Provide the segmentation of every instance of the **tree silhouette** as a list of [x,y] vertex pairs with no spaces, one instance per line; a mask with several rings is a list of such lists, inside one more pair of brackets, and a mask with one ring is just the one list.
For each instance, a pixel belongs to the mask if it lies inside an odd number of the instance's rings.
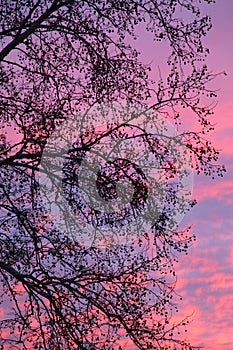
[[[208,88],[208,83],[217,76],[208,71],[205,61],[208,50],[203,47],[202,40],[211,27],[210,17],[202,17],[196,2],[190,0],[142,1],[102,1],[46,0],[15,1],[1,1],[1,30],[0,75],[1,79],[0,198],[0,262],[1,296],[0,345],[1,349],[159,349],[194,349],[190,344],[178,336],[179,330],[187,324],[188,319],[173,325],[172,315],[177,309],[178,296],[175,291],[176,274],[174,267],[179,253],[185,252],[195,238],[188,230],[179,231],[175,226],[177,220],[175,213],[182,214],[195,203],[185,196],[185,189],[176,189],[176,176],[185,176],[181,165],[186,158],[196,172],[212,176],[216,173],[221,176],[225,169],[217,164],[218,152],[204,135],[213,129],[209,118],[212,113],[213,104],[206,105],[207,98],[216,97],[216,93]],[[152,211],[149,179],[138,163],[125,156],[121,157],[120,149],[115,148],[115,159],[109,158],[95,173],[92,166],[86,167],[80,180],[81,168],[88,153],[95,149],[97,160],[101,158],[101,143],[106,147],[114,142],[120,144],[127,141],[126,153],[135,155],[143,144],[145,151],[143,161],[149,169],[153,160],[162,174],[156,180],[158,200],[163,199],[156,209],[156,221],[148,214],[142,218],[150,223],[151,231],[140,229],[133,231],[130,223],[136,223],[147,204]],[[54,223],[42,197],[46,195],[40,186],[39,173],[45,174],[57,190],[61,186],[67,204],[75,217],[80,217],[90,235],[89,226],[94,226],[96,236],[87,247],[80,238],[80,232],[70,218],[64,222],[74,235],[69,235],[59,223]],[[139,53],[132,45],[138,25],[150,32],[156,43],[167,42],[170,52],[167,58],[168,75],[155,81],[150,80],[150,68],[139,61]],[[62,179],[58,182],[51,166],[59,151],[53,152],[48,140],[76,114],[78,123],[88,116],[88,126],[63,154]],[[185,117],[183,110],[198,122],[200,129],[179,132],[175,137],[164,136],[160,128],[155,134],[137,122],[143,114],[149,121],[157,112],[178,127]],[[88,180],[92,172],[96,180],[96,193],[105,201],[106,212],[91,206]],[[97,115],[91,111],[101,105],[107,121],[100,130],[95,129]],[[114,108],[115,100],[126,104],[119,107],[111,122],[109,114]],[[129,200],[117,211],[112,209],[119,198]],[[115,232],[123,234],[124,242],[115,240]],[[125,186],[121,187],[121,181],[126,181],[130,190],[128,196]],[[55,201],[48,193],[48,203],[51,207]],[[179,144],[188,152],[182,154]],[[81,178],[84,191],[79,190]],[[184,15],[180,19],[180,8]],[[148,100],[153,101],[148,108]]]

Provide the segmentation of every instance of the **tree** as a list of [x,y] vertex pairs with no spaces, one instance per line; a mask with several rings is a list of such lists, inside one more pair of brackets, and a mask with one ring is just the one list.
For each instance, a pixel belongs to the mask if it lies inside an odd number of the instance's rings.
[[[177,125],[181,124],[184,110],[196,118],[200,126],[199,130],[179,133],[178,138],[190,156],[193,169],[211,176],[216,172],[221,177],[225,169],[217,164],[218,152],[204,135],[214,128],[209,121],[213,105],[206,105],[206,99],[216,97],[216,93],[208,88],[208,84],[216,75],[208,71],[205,61],[208,50],[203,47],[202,40],[211,27],[210,17],[203,17],[195,1],[188,0],[144,1],[74,1],[70,0],[16,1],[1,2],[1,96],[1,122],[2,132],[0,154],[1,179],[0,190],[1,210],[0,215],[0,262],[2,307],[4,314],[1,323],[1,349],[121,349],[125,347],[143,349],[193,349],[175,333],[189,321],[173,326],[171,318],[172,311],[177,310],[175,287],[176,276],[174,265],[180,252],[187,252],[188,247],[195,237],[189,234],[189,228],[182,232],[169,225],[172,210],[178,201],[178,212],[182,213],[188,205],[194,205],[183,196],[179,199],[171,183],[177,172],[170,150],[174,151],[170,144],[161,142],[161,138],[138,125],[137,120],[111,123],[98,132],[92,125],[66,153],[66,160],[62,169],[64,176],[61,183],[68,203],[76,214],[81,211],[89,224],[102,219],[111,232],[135,219],[148,199],[148,182],[137,164],[121,158],[109,162],[99,170],[96,183],[99,194],[108,202],[117,198],[116,186],[124,178],[134,187],[134,194],[122,216],[101,216],[98,210],[89,211],[79,199],[77,172],[87,152],[103,140],[126,139],[144,144],[165,172],[168,183],[163,190],[165,200],[157,218],[151,225],[151,230],[136,237],[129,245],[125,244],[87,247],[62,231],[51,219],[43,203],[38,173],[46,170],[46,163],[41,162],[49,139],[63,123],[79,113],[80,119],[85,108],[104,104],[112,106],[114,101],[125,101],[128,106],[140,105],[147,111],[158,112]],[[132,43],[138,25],[150,31],[156,43],[166,41],[171,52],[167,60],[169,72],[165,78],[160,77],[152,83],[149,78],[150,67],[143,65]],[[147,255],[147,245],[157,248],[154,255]],[[184,11],[183,19],[177,16],[180,9]],[[149,99],[154,102],[146,108]],[[208,3],[215,1],[202,0]]]

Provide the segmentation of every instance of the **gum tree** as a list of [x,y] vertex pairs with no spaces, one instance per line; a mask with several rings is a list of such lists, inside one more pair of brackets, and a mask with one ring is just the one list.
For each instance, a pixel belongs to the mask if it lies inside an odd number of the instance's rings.
[[[123,217],[115,214],[102,217],[97,210],[90,210],[79,198],[77,174],[81,163],[89,151],[104,140],[127,139],[131,150],[135,141],[143,144],[165,172],[168,183],[163,190],[165,201],[155,221],[151,223],[151,230],[140,235],[130,244],[106,245],[101,247],[93,244],[87,247],[61,230],[54,223],[43,204],[38,178],[39,171],[46,171],[41,165],[42,155],[49,138],[63,123],[87,108],[101,104],[110,105],[116,101],[142,106],[153,113],[158,113],[175,125],[181,125],[187,114],[198,122],[199,129],[179,132],[179,141],[185,147],[194,171],[212,176],[216,173],[221,176],[225,169],[217,164],[218,153],[205,135],[213,129],[210,120],[213,105],[206,100],[216,97],[216,93],[208,88],[208,83],[217,76],[208,71],[205,61],[208,51],[201,42],[211,27],[210,17],[202,17],[198,4],[215,2],[210,0],[196,1],[187,0],[135,1],[31,1],[1,1],[0,97],[1,101],[0,181],[0,264],[2,312],[0,345],[2,349],[158,349],[194,349],[177,335],[181,326],[186,326],[187,320],[173,326],[171,315],[177,308],[177,296],[175,292],[176,273],[174,267],[178,254],[186,251],[195,237],[189,235],[189,229],[182,232],[168,226],[172,210],[177,202],[177,192],[168,184],[177,174],[177,168],[171,158],[169,143],[162,143],[156,135],[138,126],[137,119],[119,123],[115,119],[99,132],[90,123],[90,130],[83,134],[68,152],[64,166],[62,184],[66,199],[75,215],[83,214],[88,224],[109,226],[110,233],[131,223],[148,200],[148,184],[145,175],[137,164],[120,157],[100,168],[96,181],[99,195],[107,201],[117,200],[117,183],[126,178],[134,188],[134,194]],[[154,82],[150,80],[150,67],[141,63],[139,53],[133,44],[138,26],[151,33],[155,48],[164,41],[169,49],[166,75],[158,75]],[[194,204],[181,197],[178,212]],[[155,248],[156,254],[147,254],[149,247]]]

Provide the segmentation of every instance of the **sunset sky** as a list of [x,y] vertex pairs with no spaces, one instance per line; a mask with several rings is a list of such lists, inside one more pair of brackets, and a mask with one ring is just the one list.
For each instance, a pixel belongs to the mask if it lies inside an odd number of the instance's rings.
[[215,5],[207,6],[205,12],[212,17],[213,27],[206,40],[206,44],[210,48],[211,54],[208,60],[210,68],[214,71],[227,71],[227,77],[219,77],[216,81],[216,87],[219,87],[218,102],[213,120],[216,124],[215,131],[209,136],[221,153],[220,162],[226,165],[227,172],[223,179],[219,178],[214,181],[203,176],[195,176],[193,197],[198,199],[198,204],[186,217],[182,224],[193,224],[193,230],[197,235],[197,242],[190,250],[189,255],[181,259],[178,268],[178,282],[177,287],[184,299],[180,306],[181,314],[185,316],[194,313],[191,318],[192,322],[189,326],[187,336],[191,341],[193,345],[202,346],[209,350],[233,350],[233,344],[233,90],[233,0],[218,0]]
[[[197,241],[190,249],[188,255],[180,257],[180,261],[177,267],[178,280],[177,285],[177,291],[182,295],[183,300],[179,305],[179,320],[191,314],[188,331],[185,335],[192,345],[201,346],[207,350],[233,350],[233,0],[216,0],[215,4],[202,6],[203,15],[209,15],[212,19],[213,27],[205,39],[205,45],[211,50],[207,62],[209,69],[214,72],[226,72],[227,76],[222,75],[216,78],[213,86],[218,90],[217,104],[212,121],[215,126],[215,131],[210,134],[209,138],[220,152],[219,163],[226,166],[227,172],[223,178],[212,179],[203,175],[194,177],[193,198],[197,199],[198,203],[186,216],[181,224],[182,228],[192,224],[193,226],[192,232],[197,235]],[[152,66],[152,76],[159,67],[165,67],[162,59],[165,53],[162,48],[157,50],[152,46],[148,34],[138,32],[138,44],[141,49],[143,60]]]
[[[177,321],[190,315],[190,322],[187,333],[182,333],[182,340],[184,335],[193,346],[199,346],[207,350],[233,350],[233,0],[216,0],[215,4],[202,6],[203,15],[209,15],[212,19],[213,27],[204,41],[210,52],[207,63],[210,70],[217,73],[225,71],[227,75],[219,75],[213,85],[218,91],[217,103],[212,121],[216,129],[208,136],[220,153],[219,163],[225,165],[227,171],[225,175],[214,180],[203,175],[194,175],[193,198],[198,201],[197,205],[188,213],[180,224],[180,229],[192,225],[192,233],[196,235],[197,239],[190,249],[188,255],[180,256],[176,268],[178,279],[176,290],[184,298],[179,303]],[[147,34],[138,30],[138,39],[135,45],[142,53],[141,57],[144,62],[150,64],[152,68],[151,76],[156,75],[155,70],[166,65],[162,57],[166,55],[166,48],[162,46],[158,50],[156,45],[152,46]],[[187,112],[185,124],[192,125]],[[4,307],[1,305],[0,314],[4,312]],[[192,0],[198,4],[199,0]]]

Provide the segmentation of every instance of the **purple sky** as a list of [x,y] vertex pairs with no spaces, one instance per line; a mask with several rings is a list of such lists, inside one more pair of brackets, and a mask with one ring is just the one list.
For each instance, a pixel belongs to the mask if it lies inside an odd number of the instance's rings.
[[[202,176],[195,176],[193,197],[198,200],[198,204],[186,216],[181,225],[183,227],[193,223],[193,231],[197,236],[197,241],[190,249],[188,256],[180,257],[180,261],[177,267],[178,279],[177,288],[183,299],[179,307],[181,312],[176,316],[180,319],[195,312],[191,318],[192,322],[188,328],[187,338],[191,341],[192,345],[203,346],[208,350],[233,350],[233,0],[216,0],[216,4],[203,7],[203,14],[211,15],[213,22],[213,28],[205,40],[206,46],[210,48],[211,55],[208,59],[209,68],[215,72],[226,71],[228,75],[218,77],[213,85],[219,88],[218,103],[213,120],[216,124],[215,131],[209,136],[216,147],[221,150],[220,162],[226,165],[227,171],[226,175],[213,181],[209,178]],[[152,49],[151,43],[146,34],[138,32],[137,46],[142,52],[142,60],[152,64],[155,73],[159,64],[162,69],[165,46],[161,46],[160,50]]]
[[[210,70],[216,73],[226,71],[228,76],[220,75],[213,84],[214,88],[219,89],[217,101],[218,103],[212,121],[216,125],[215,130],[209,137],[213,142],[214,146],[221,151],[220,163],[225,164],[227,172],[224,178],[213,179],[203,176],[195,176],[193,197],[198,200],[198,204],[185,218],[182,223],[182,228],[193,223],[193,231],[197,236],[197,241],[190,250],[188,256],[182,257],[177,267],[178,277],[177,289],[183,297],[183,304],[181,301],[178,319],[194,313],[191,319],[192,321],[188,328],[187,339],[191,341],[192,345],[201,346],[208,350],[233,350],[233,0],[217,0],[215,4],[202,6],[203,14],[211,16],[213,27],[205,39],[205,44],[211,50],[207,62]],[[150,35],[139,30],[137,43],[142,52],[142,59],[153,66],[152,77],[156,76],[158,65],[163,71],[166,54],[166,47],[162,46],[157,50],[151,46]]]
[[194,198],[198,199],[198,204],[186,217],[183,223],[194,224],[193,230],[197,235],[197,242],[190,250],[189,255],[181,259],[178,269],[179,282],[177,287],[184,298],[181,313],[185,316],[194,313],[191,319],[193,320],[188,329],[188,337],[194,345],[201,345],[210,350],[233,350],[233,344],[233,91],[233,0],[218,0],[215,5],[205,7],[205,12],[212,17],[213,27],[206,40],[206,44],[210,48],[211,54],[208,60],[210,68],[214,71],[226,71],[228,75],[216,79],[215,86],[219,88],[218,103],[213,120],[216,124],[215,131],[209,136],[216,147],[221,150],[220,162],[225,164],[228,173],[223,177],[213,181],[203,176],[196,176],[194,183]]

